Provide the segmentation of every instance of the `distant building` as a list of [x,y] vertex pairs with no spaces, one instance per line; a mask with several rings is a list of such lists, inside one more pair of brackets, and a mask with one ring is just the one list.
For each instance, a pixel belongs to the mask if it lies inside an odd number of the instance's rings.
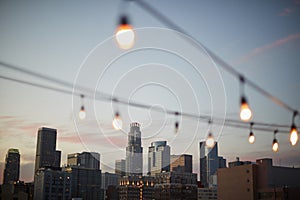
[[49,199],[56,199],[67,200],[71,199],[71,178],[70,174],[60,170],[56,170],[49,168],[40,168],[36,171],[35,175],[34,180],[34,200]]
[[222,157],[218,156],[218,145],[217,141],[213,147],[214,148],[208,148],[205,143],[205,141],[201,142],[200,143],[200,180],[204,186],[205,187],[215,187],[216,185],[216,177],[217,169],[220,168],[225,168],[226,166],[226,160]]
[[18,149],[12,149],[12,148],[8,150],[5,160],[5,165],[3,177],[3,184],[11,183],[15,182],[19,180],[20,168],[20,154]]
[[173,171],[177,172],[181,172],[192,173],[192,155],[184,154],[180,155],[171,155],[170,167],[170,171],[173,172]]
[[130,124],[130,130],[128,134],[128,144],[126,148],[126,171],[127,175],[142,175],[143,173],[143,149],[141,145],[141,137],[140,124],[135,122]]
[[104,194],[104,199],[118,199],[117,197],[119,196],[115,195],[114,196],[114,192],[117,192],[117,187],[119,183],[119,178],[120,176],[116,174],[105,172],[106,173],[102,173],[102,177],[101,188],[103,190]]
[[217,200],[218,198],[217,192],[217,188],[198,188],[198,200]]
[[37,144],[36,153],[35,168],[35,172],[40,168],[56,167],[59,168],[60,166],[61,152],[56,150],[56,143],[57,133],[56,129],[46,128],[47,127],[43,127],[38,130]]
[[84,152],[80,153],[76,153],[68,154],[67,157],[67,165],[70,166],[81,166],[84,168],[96,169],[100,169],[100,154],[96,152]]
[[147,200],[153,200],[154,198],[154,190],[155,178],[151,176],[125,176],[120,178],[118,188],[119,200],[142,200],[140,199]]
[[4,184],[0,186],[0,199],[7,200],[32,200],[33,198],[33,183],[25,183],[22,181],[18,181],[7,184]]
[[236,157],[236,161],[230,162],[228,164],[229,167],[237,166],[244,165],[248,165],[253,163],[249,161],[240,161],[239,157]]
[[71,197],[74,198],[80,198],[89,200],[90,199],[103,199],[103,191],[101,188],[101,182],[102,178],[100,169],[87,168],[80,166],[71,166],[64,168],[64,170],[71,178],[72,176],[71,183]]
[[126,161],[123,159],[119,160],[116,160],[115,163],[115,174],[119,175],[120,176],[124,176],[126,175],[125,171],[126,173]]
[[149,146],[148,155],[148,174],[150,175],[154,175],[157,173],[166,172],[170,171],[170,146],[166,144],[168,143],[165,141],[155,141],[157,142],[152,142],[150,148]]
[[259,159],[253,164],[230,165],[229,168],[218,169],[218,199],[231,199],[233,200],[238,199],[242,196],[244,200],[265,199],[299,199],[300,193],[300,168],[293,168],[273,166],[272,163],[272,159]]
[[178,199],[193,200],[197,199],[197,174],[190,173],[174,172],[164,172],[155,175],[155,180],[154,195],[155,193],[154,199],[158,200],[173,199]]

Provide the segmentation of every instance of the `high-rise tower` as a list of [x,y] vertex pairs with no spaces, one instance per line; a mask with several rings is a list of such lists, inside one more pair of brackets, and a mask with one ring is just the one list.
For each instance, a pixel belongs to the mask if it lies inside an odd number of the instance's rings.
[[14,182],[19,180],[20,164],[20,157],[19,150],[17,149],[9,149],[6,156],[5,163],[5,167],[3,177],[3,184]]
[[56,151],[56,143],[57,133],[56,129],[54,129],[42,127],[43,128],[39,128],[38,132],[37,145],[36,152],[35,169],[35,173],[39,168],[56,167],[60,167],[61,151]]
[[212,148],[207,147],[205,141],[201,142],[200,143],[200,180],[204,186],[205,187],[212,187],[215,185],[213,176],[216,175],[217,169],[226,167],[226,161],[223,157],[219,157],[218,154],[218,144],[216,141],[215,144]]
[[149,146],[148,155],[148,173],[152,175],[155,175],[156,173],[160,173],[164,171],[166,172],[170,171],[170,146],[168,146],[166,141],[154,141],[156,142],[152,142],[150,148]]
[[128,134],[128,145],[126,148],[126,171],[127,175],[142,175],[143,171],[143,149],[141,146],[141,137],[140,124],[136,122],[130,124],[130,130]]

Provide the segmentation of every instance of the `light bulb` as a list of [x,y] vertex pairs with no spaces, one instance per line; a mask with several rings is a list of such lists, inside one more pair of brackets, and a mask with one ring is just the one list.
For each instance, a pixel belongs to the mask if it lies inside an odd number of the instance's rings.
[[79,112],[79,118],[82,120],[86,118],[86,113],[84,107],[85,106],[81,106],[81,108]]
[[122,120],[118,112],[115,114],[115,116],[113,120],[112,124],[114,128],[114,129],[118,130],[122,129],[122,123],[123,125]]
[[275,152],[277,152],[279,148],[279,144],[276,138],[275,137],[273,141],[272,150]]
[[293,147],[294,146],[297,144],[298,140],[298,132],[296,127],[294,124],[291,126],[290,137],[290,141]]
[[249,121],[252,117],[252,112],[247,102],[245,97],[242,97],[241,101],[240,114],[240,119],[244,121]]
[[135,36],[135,32],[134,34],[133,28],[128,22],[127,18],[124,15],[121,19],[121,20],[120,24],[116,32],[115,36],[118,46],[123,49],[127,49],[131,48],[134,44]]
[[213,133],[209,133],[206,140],[206,145],[208,148],[212,148],[214,146],[215,142],[214,138],[212,134]]
[[252,131],[251,131],[249,135],[249,138],[248,139],[250,144],[253,144],[255,141],[255,137]]

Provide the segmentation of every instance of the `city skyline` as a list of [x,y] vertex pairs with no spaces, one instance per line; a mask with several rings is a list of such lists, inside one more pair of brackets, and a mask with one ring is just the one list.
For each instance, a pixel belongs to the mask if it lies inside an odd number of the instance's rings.
[[[75,1],[60,2],[38,2],[34,1],[20,2],[0,1],[0,8],[0,61],[17,65],[29,70],[72,83],[119,96],[127,100],[146,103],[157,109],[168,109],[196,114],[204,114],[220,117],[238,119],[240,99],[239,88],[239,81],[211,64],[204,68],[206,60],[197,63],[202,76],[195,74],[193,68],[179,57],[167,52],[150,50],[136,51],[127,54],[112,64],[100,79],[97,72],[102,66],[101,60],[105,59],[116,47],[113,35],[121,14],[127,14],[131,23],[138,33],[154,30],[145,28],[155,27],[155,38],[151,33],[147,44],[155,46],[159,43],[168,50],[180,47],[183,56],[197,57],[199,54],[188,54],[193,49],[165,30],[166,26],[132,2],[127,2],[130,6],[119,1],[93,1],[86,3]],[[138,120],[143,128],[142,142],[144,157],[152,141],[166,140],[172,148],[172,154],[193,154],[194,173],[199,171],[199,142],[204,140],[209,129],[209,124],[157,112],[153,109],[146,110],[129,107],[113,102],[100,102],[87,98],[82,100],[78,97],[27,86],[1,79],[0,84],[1,96],[0,131],[0,172],[4,170],[5,155],[10,148],[20,149],[21,161],[21,179],[28,181],[33,177],[37,128],[45,126],[57,129],[57,149],[62,151],[62,164],[67,163],[67,154],[88,151],[101,153],[105,171],[114,168],[115,160],[125,158],[125,149],[127,142],[128,124]],[[300,27],[298,20],[300,16],[300,3],[296,0],[274,2],[270,1],[240,2],[233,1],[221,2],[201,2],[194,0],[187,3],[167,0],[163,1],[154,0],[148,3],[169,18],[250,79],[295,109],[300,111],[299,78]],[[220,154],[230,161],[238,157],[244,160],[254,161],[258,158],[272,158],[275,165],[300,167],[300,144],[292,147],[288,140],[288,133],[279,132],[276,136],[280,145],[278,153],[271,152],[273,132],[255,131],[256,141],[252,145],[248,143],[249,130],[219,126],[212,123],[211,131],[218,140]],[[257,93],[246,85],[245,94],[254,113],[253,121],[291,125],[292,114]],[[0,74],[40,83],[45,81],[2,68]],[[117,110],[121,116],[124,126],[123,130],[117,131],[112,128],[111,121]],[[87,116],[82,122],[77,117],[82,103],[85,107]],[[104,52],[100,50],[105,41],[112,39],[111,46]],[[174,134],[174,122],[179,121],[179,131]],[[144,173],[147,168],[147,160],[143,159]],[[299,115],[295,120],[296,125],[300,126]],[[136,47],[142,43],[139,34]],[[177,42],[170,44],[169,38]],[[85,68],[90,65],[96,68]]]

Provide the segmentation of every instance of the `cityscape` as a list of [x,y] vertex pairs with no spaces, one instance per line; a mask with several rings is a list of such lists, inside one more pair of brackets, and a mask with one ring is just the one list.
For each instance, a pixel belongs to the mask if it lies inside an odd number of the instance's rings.
[[219,155],[217,142],[210,148],[205,140],[199,143],[200,158],[200,181],[198,181],[197,173],[193,173],[192,154],[170,155],[171,148],[166,141],[153,141],[148,148],[148,171],[143,173],[143,150],[141,138],[141,127],[139,123],[133,121],[130,125],[126,150],[126,158],[115,160],[115,173],[103,172],[100,168],[100,152],[86,152],[67,154],[67,165],[61,166],[61,151],[56,149],[57,129],[42,127],[38,129],[34,177],[34,182],[25,182],[19,179],[20,171],[20,154],[18,149],[9,149],[6,156],[0,195],[1,199],[32,199],[36,200],[45,199],[72,199],[76,200],[83,199],[91,200],[95,199],[126,200],[136,200],[140,199],[151,200],[156,199],[160,200],[167,199],[241,199],[294,199],[298,199],[300,195],[300,168],[292,168],[277,166],[273,166],[272,159],[268,158],[257,159],[256,162],[242,161],[237,157],[235,161],[229,162],[227,168],[226,159]]
[[0,2],[0,200],[97,200],[122,199],[177,200],[181,199],[256,200],[300,200],[300,146],[299,142],[300,114],[299,76],[300,72],[300,0],[275,1],[267,0],[240,1],[232,0],[223,1],[125,0],[108,1],[104,0],[24,1],[4,1]]

